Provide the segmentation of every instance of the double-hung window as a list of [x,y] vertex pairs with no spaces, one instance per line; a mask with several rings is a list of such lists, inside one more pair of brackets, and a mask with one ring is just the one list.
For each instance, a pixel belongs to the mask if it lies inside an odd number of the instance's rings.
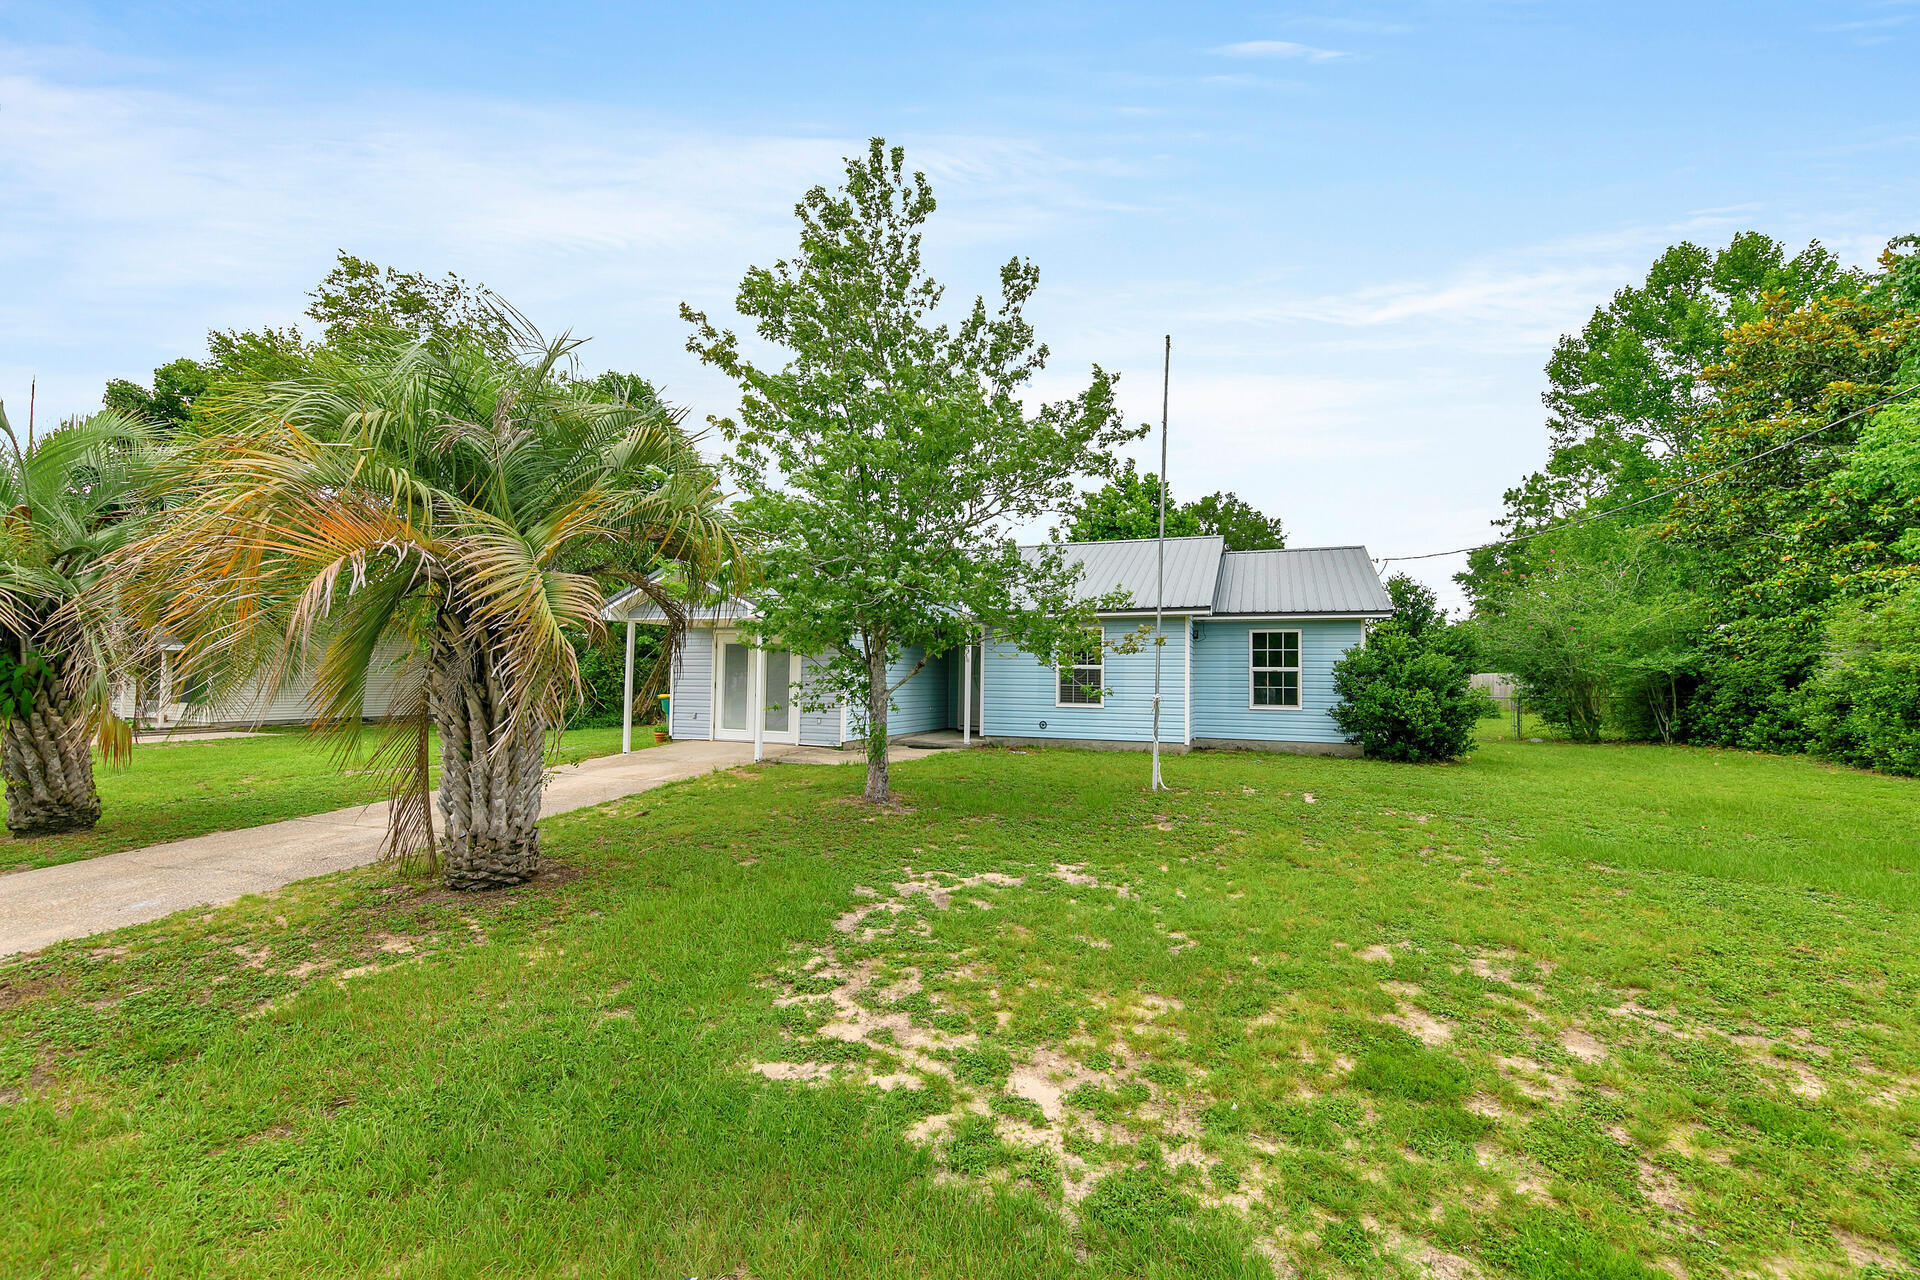
[[1058,670],[1056,706],[1102,706],[1104,699],[1104,657],[1103,636],[1098,632],[1089,632],[1084,641],[1064,654]]
[[1250,632],[1250,708],[1300,708],[1300,632],[1296,630],[1258,630]]

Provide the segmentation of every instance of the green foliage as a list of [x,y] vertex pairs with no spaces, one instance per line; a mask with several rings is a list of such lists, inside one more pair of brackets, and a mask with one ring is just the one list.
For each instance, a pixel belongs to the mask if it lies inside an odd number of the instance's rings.
[[[1133,459],[1127,459],[1120,471],[1104,485],[1077,498],[1064,514],[1067,541],[1103,541],[1156,538],[1159,532],[1159,477],[1153,472],[1139,473]],[[1196,514],[1168,500],[1166,535],[1170,537],[1195,535],[1203,532]]]
[[1577,332],[1560,339],[1547,366],[1550,457],[1546,468],[1506,495],[1510,524],[1516,529],[1570,513],[1605,492],[1615,492],[1659,467],[1658,458],[1686,451],[1697,438],[1701,375],[1725,359],[1728,330],[1757,317],[1768,295],[1796,306],[1829,294],[1852,295],[1865,287],[1862,274],[1841,269],[1835,256],[1815,242],[1790,259],[1780,243],[1758,233],[1741,233],[1718,251],[1683,242],[1659,256],[1640,285],[1622,289]]
[[[580,632],[570,636],[579,670],[579,690],[567,719],[568,728],[617,726],[621,723],[625,673],[624,627],[616,624],[596,638]],[[638,626],[635,633],[635,690],[637,703],[662,657],[663,643],[662,627]],[[650,723],[658,719],[658,703],[649,699],[650,704],[635,705],[635,724]]]
[[[0,534],[0,650],[15,663],[8,677],[8,698],[17,711],[27,706],[25,699],[65,698],[74,693],[85,717],[106,731],[117,727],[110,712],[110,678],[123,627],[101,586],[110,558],[141,532],[150,513],[144,494],[162,457],[154,428],[143,420],[112,410],[69,422],[25,445],[19,440],[0,405],[0,510],[9,513]],[[101,738],[119,754],[127,744],[119,731]]]
[[442,346],[455,341],[475,342],[495,357],[510,358],[516,353],[515,317],[489,289],[471,284],[452,272],[437,280],[419,272],[401,272],[343,252],[338,252],[335,266],[312,292],[306,314],[320,324],[326,344],[339,350],[379,351],[400,342],[427,342]]
[[[1068,541],[1101,541],[1154,538],[1158,536],[1159,477],[1153,472],[1139,473],[1132,458],[1106,484],[1076,498],[1064,513],[1065,535]],[[1220,491],[1187,503],[1177,503],[1168,495],[1166,533],[1168,537],[1208,534],[1223,536],[1227,549],[1239,551],[1282,548],[1286,544],[1283,523],[1278,517],[1267,517],[1232,492]]]
[[34,707],[55,678],[50,666],[40,654],[31,652],[21,656],[9,650],[0,649],[0,722],[31,714]]
[[1010,1163],[1012,1153],[998,1137],[991,1116],[966,1116],[957,1123],[945,1149],[946,1162],[952,1171],[959,1174],[979,1176]]
[[1114,379],[1096,366],[1079,394],[1029,410],[1021,395],[1048,359],[1023,311],[1039,283],[1037,268],[1018,258],[1002,267],[996,308],[977,296],[954,324],[932,322],[945,293],[921,265],[921,235],[936,205],[925,175],[906,171],[904,152],[874,138],[865,155],[847,160],[845,182],[836,192],[814,187],[799,204],[800,244],[795,257],[746,272],[735,305],[785,363],[763,367],[741,351],[738,338],[683,304],[690,350],[741,385],[741,417],[715,421],[732,448],[744,518],[760,533],[757,633],[821,658],[801,701],[817,708],[845,700],[867,709],[870,800],[888,799],[885,730],[893,692],[913,671],[889,682],[887,665],[912,646],[935,656],[965,643],[982,624],[1029,652],[1047,657],[1084,638],[1098,602],[1079,599],[1076,573],[1056,547],[1022,556],[1014,532],[1070,499],[1078,477],[1110,473],[1113,447],[1140,434],[1123,425],[1113,399]]
[[153,370],[151,391],[125,379],[109,380],[103,399],[103,407],[162,427],[177,428],[187,423],[193,402],[207,391],[215,376],[210,366],[183,356]]
[[1474,726],[1488,711],[1487,699],[1471,687],[1474,649],[1471,632],[1446,623],[1433,593],[1403,573],[1387,584],[1396,607],[1394,616],[1372,629],[1364,645],[1349,652],[1334,666],[1333,685],[1338,701],[1329,714],[1338,728],[1371,757],[1410,762],[1429,762],[1455,759],[1475,749]]
[[1561,1177],[1592,1186],[1603,1187],[1625,1198],[1633,1194],[1637,1185],[1637,1168],[1634,1150],[1612,1139],[1593,1115],[1549,1113],[1535,1119],[1528,1125],[1523,1145],[1526,1152]]
[[1218,491],[1186,504],[1185,509],[1196,518],[1201,533],[1222,535],[1227,550],[1240,551],[1280,549],[1285,547],[1285,532],[1281,517],[1268,517],[1230,491]]
[[1665,1275],[1596,1236],[1577,1217],[1557,1208],[1533,1208],[1502,1227],[1485,1250],[1492,1260],[1524,1280],[1660,1280]]
[[[1874,272],[1845,271],[1817,244],[1792,259],[1765,237],[1744,234],[1716,254],[1683,244],[1660,258],[1644,286],[1624,290],[1579,333],[1563,340],[1549,368],[1553,456],[1546,471],[1509,495],[1509,528],[1524,530],[1561,515],[1639,504],[1600,523],[1475,553],[1462,576],[1504,668],[1521,677],[1524,696],[1555,724],[1589,741],[1602,731],[1776,751],[1807,750],[1813,734],[1836,758],[1871,758],[1847,723],[1852,666],[1821,663],[1831,614],[1899,593],[1920,568],[1920,409],[1905,403],[1862,415],[1859,410],[1920,379],[1920,240],[1894,239]],[[1648,546],[1634,551],[1610,531],[1637,528]],[[1823,669],[1830,673],[1818,691],[1801,687]]]
[[1920,777],[1920,585],[1871,607],[1854,599],[1840,603],[1827,623],[1824,661],[1817,674],[1800,690],[1800,709],[1814,751],[1844,763]]
[[191,449],[182,452],[169,515],[118,564],[118,586],[145,609],[153,632],[169,632],[183,644],[182,668],[207,676],[219,698],[264,675],[268,695],[289,672],[309,667],[313,716],[353,740],[360,732],[368,676],[385,665],[410,697],[394,715],[387,758],[396,796],[418,801],[389,810],[396,847],[429,848],[425,793],[430,715],[428,671],[441,672],[453,648],[479,636],[501,714],[485,732],[525,734],[560,727],[580,690],[575,635],[597,629],[603,583],[613,579],[671,598],[672,581],[724,573],[736,551],[735,527],[695,443],[659,405],[597,400],[591,390],[556,375],[578,340],[545,341],[529,331],[519,355],[501,358],[473,338],[316,352],[309,373],[293,381],[243,384],[220,398]]
[[1482,620],[1489,663],[1515,678],[1525,703],[1549,722],[1580,741],[1597,741],[1606,726],[1616,725],[1630,736],[1656,736],[1669,741],[1680,731],[1682,711],[1704,659],[1699,650],[1703,605],[1691,587],[1684,558],[1647,531],[1599,524],[1555,536],[1534,558],[1534,569],[1505,591],[1499,612]]

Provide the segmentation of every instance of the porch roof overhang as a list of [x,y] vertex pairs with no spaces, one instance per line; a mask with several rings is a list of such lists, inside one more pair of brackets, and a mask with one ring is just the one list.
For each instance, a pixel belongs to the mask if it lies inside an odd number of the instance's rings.
[[[668,621],[667,615],[656,602],[637,588],[629,588],[608,599],[598,614],[602,621],[618,623],[624,622],[664,624]],[[758,618],[757,610],[748,602],[737,597],[731,597],[723,601],[685,605],[684,613],[689,626],[716,626]]]

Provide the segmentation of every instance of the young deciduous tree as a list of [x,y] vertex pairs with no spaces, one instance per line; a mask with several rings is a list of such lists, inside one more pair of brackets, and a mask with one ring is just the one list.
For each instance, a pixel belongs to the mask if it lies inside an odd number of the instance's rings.
[[[741,416],[714,422],[732,445],[745,518],[761,539],[755,635],[823,659],[802,696],[815,707],[844,698],[866,708],[869,801],[891,798],[885,746],[892,694],[931,657],[966,643],[985,625],[1031,652],[1050,656],[1083,644],[1094,614],[1057,546],[1022,553],[1011,530],[1069,502],[1077,476],[1111,474],[1113,447],[1141,433],[1123,425],[1113,400],[1113,377],[1096,366],[1080,394],[1028,410],[1019,395],[1048,358],[1022,311],[1037,286],[1037,268],[1018,258],[1002,267],[997,308],[977,297],[954,325],[933,322],[945,291],[922,268],[920,235],[936,204],[924,174],[906,171],[903,150],[875,138],[864,157],[849,159],[841,189],[813,188],[797,206],[801,242],[794,258],[747,272],[735,306],[785,358],[774,368],[744,355],[736,336],[684,304],[681,315],[694,327],[688,350],[740,382]],[[890,665],[911,647],[924,654],[918,665],[890,674]]]

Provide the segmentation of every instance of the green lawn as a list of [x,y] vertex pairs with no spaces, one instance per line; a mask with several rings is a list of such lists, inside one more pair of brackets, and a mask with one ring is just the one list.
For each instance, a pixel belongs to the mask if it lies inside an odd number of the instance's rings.
[[859,769],[777,766],[712,776],[548,823],[549,873],[524,892],[456,897],[378,867],[44,953],[0,972],[0,1274],[758,1277],[1666,1276],[1898,1274],[1920,1260],[1920,785],[1796,760],[1688,750],[1496,742],[1451,768],[1226,753],[1168,760],[1171,797],[1145,794],[1143,757],[1064,751],[948,753],[899,767],[900,813],[855,804]]
[[[102,818],[92,831],[26,841],[10,841],[0,833],[0,873],[58,864],[160,842],[264,824],[382,799],[377,780],[361,770],[338,768],[334,740],[298,730],[274,730],[257,737],[138,744],[125,767],[104,768],[96,755],[96,778],[102,799]],[[549,761],[560,764],[619,751],[620,729],[581,729],[567,733]],[[635,746],[652,745],[651,732],[635,731]],[[371,732],[365,742],[369,748],[377,741]]]

